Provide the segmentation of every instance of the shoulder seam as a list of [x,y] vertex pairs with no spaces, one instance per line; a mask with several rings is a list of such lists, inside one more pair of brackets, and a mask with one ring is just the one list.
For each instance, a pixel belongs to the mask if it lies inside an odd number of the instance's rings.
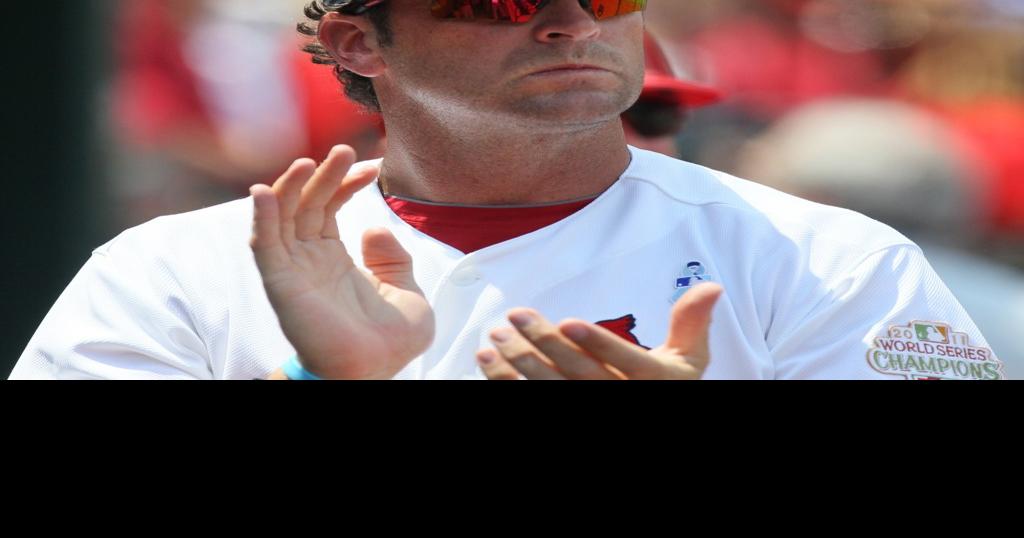
[[[642,177],[631,175],[623,178],[651,186],[663,194],[672,201],[694,207],[718,206],[728,208],[748,214],[757,215],[774,224],[774,218],[811,230],[819,237],[827,238],[841,245],[858,246],[858,244],[826,232],[806,221],[802,220],[789,218],[784,215],[769,217],[767,213],[726,201],[715,199],[699,202],[683,199],[666,189],[658,183]],[[879,247],[869,252],[865,257],[869,256],[875,252],[900,245],[918,246],[912,241],[905,237],[901,232],[882,222],[855,211],[837,206],[832,206],[797,197],[783,191],[777,191],[779,194],[799,199],[806,203],[833,210],[851,213],[889,229],[900,236],[901,240],[896,240],[885,246]],[[706,178],[713,180],[721,184],[720,180],[708,169],[702,167],[702,172]],[[770,189],[766,186],[757,184],[759,186]]]

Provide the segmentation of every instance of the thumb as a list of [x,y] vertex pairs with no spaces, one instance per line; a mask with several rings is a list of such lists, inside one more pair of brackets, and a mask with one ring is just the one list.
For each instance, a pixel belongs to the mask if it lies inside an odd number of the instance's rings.
[[377,278],[383,282],[402,289],[420,291],[413,277],[413,262],[411,257],[390,231],[384,228],[373,228],[364,233],[362,243],[364,266]]
[[706,368],[710,360],[709,341],[709,332],[712,310],[724,290],[719,284],[708,283],[696,286],[681,297],[673,307],[668,337],[664,347],[683,355],[692,366],[702,371]]

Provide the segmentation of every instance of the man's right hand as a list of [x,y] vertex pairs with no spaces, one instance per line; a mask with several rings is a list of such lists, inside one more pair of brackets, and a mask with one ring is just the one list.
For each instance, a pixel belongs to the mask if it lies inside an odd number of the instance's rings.
[[270,187],[255,184],[250,190],[254,200],[253,236],[250,242],[268,296],[286,337],[296,350],[305,369],[325,379],[389,379],[429,348],[434,336],[434,313],[413,278],[411,257],[388,230],[380,228],[368,230],[362,239],[363,259],[366,270],[356,266],[341,241],[335,215],[354,194],[377,178],[379,167],[365,164],[355,168],[356,154],[349,146],[336,146],[319,169],[311,159],[299,159]]

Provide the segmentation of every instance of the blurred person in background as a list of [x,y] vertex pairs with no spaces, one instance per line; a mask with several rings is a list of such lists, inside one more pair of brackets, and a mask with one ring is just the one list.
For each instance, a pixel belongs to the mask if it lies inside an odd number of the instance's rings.
[[648,32],[645,38],[645,65],[646,69],[643,89],[639,100],[622,115],[627,142],[635,147],[659,152],[672,157],[679,157],[676,140],[691,110],[717,103],[721,100],[721,94],[716,89],[687,80],[683,77],[677,76],[670,60],[656,38]]
[[[806,31],[808,14],[823,5],[823,0],[758,0],[744,3],[741,10],[734,11],[702,28],[689,38],[689,45],[697,49],[712,66],[715,85],[730,96],[730,102],[759,119],[770,120],[799,105],[823,97],[846,94],[864,94],[877,91],[881,77],[879,61],[870,48],[849,46],[836,40],[829,43],[822,42]],[[872,1],[825,1],[831,11],[848,10]]]
[[882,78],[880,61],[871,50],[841,50],[815,40],[805,32],[804,18],[809,9],[818,4],[817,0],[728,0],[721,2],[670,2],[658,7],[666,14],[666,20],[677,24],[693,17],[701,24],[683,24],[687,31],[682,34],[666,25],[658,26],[659,18],[651,19],[656,30],[676,37],[668,48],[685,50],[699,66],[702,76],[728,97],[721,105],[694,116],[691,129],[680,138],[682,157],[710,167],[737,173],[735,156],[747,140],[757,135],[789,109],[814,100],[841,94],[865,94],[878,92]]
[[343,96],[329,68],[310,64],[292,28],[295,2],[254,2],[246,0],[124,0],[117,24],[117,70],[110,94],[113,133],[116,143],[113,194],[121,211],[118,229],[168,214],[184,212],[242,197],[254,177],[270,177],[301,154],[324,154],[337,143],[349,143],[369,157],[380,154],[378,121]]
[[986,219],[988,194],[979,191],[977,178],[984,174],[984,165],[964,149],[961,133],[923,109],[890,100],[842,100],[821,101],[796,109],[749,145],[739,162],[745,176],[804,198],[857,211],[898,229],[915,241],[988,339],[995,353],[1003,359],[1010,377],[1024,380],[1024,344],[1017,333],[1024,324],[1024,272],[974,254],[967,249],[984,233],[980,223]]
[[931,30],[897,75],[897,83],[903,99],[926,108],[949,124],[963,139],[963,148],[983,164],[984,172],[972,178],[979,190],[988,194],[983,201],[983,217],[978,224],[985,233],[974,250],[999,257],[1024,269],[1024,120],[1024,2],[991,0],[928,0],[923,3],[930,8]]
[[735,156],[753,139],[797,106],[838,97],[868,97],[906,102],[928,110],[957,133],[957,151],[971,153],[975,172],[963,179],[971,190],[983,196],[974,251],[1024,268],[1024,150],[1024,35],[1024,3],[1012,0],[699,0],[658,4],[651,25],[675,36],[675,46],[688,49],[703,65],[714,85],[729,96],[721,105],[694,115],[689,127],[679,138],[683,158],[719,169],[740,173]]

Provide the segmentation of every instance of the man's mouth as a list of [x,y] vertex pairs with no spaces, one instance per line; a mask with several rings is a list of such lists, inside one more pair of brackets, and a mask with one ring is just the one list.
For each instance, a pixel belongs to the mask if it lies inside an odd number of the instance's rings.
[[604,72],[608,72],[608,70],[598,66],[587,64],[562,64],[543,68],[529,74],[531,75],[542,75],[583,73],[594,72],[592,73]]

